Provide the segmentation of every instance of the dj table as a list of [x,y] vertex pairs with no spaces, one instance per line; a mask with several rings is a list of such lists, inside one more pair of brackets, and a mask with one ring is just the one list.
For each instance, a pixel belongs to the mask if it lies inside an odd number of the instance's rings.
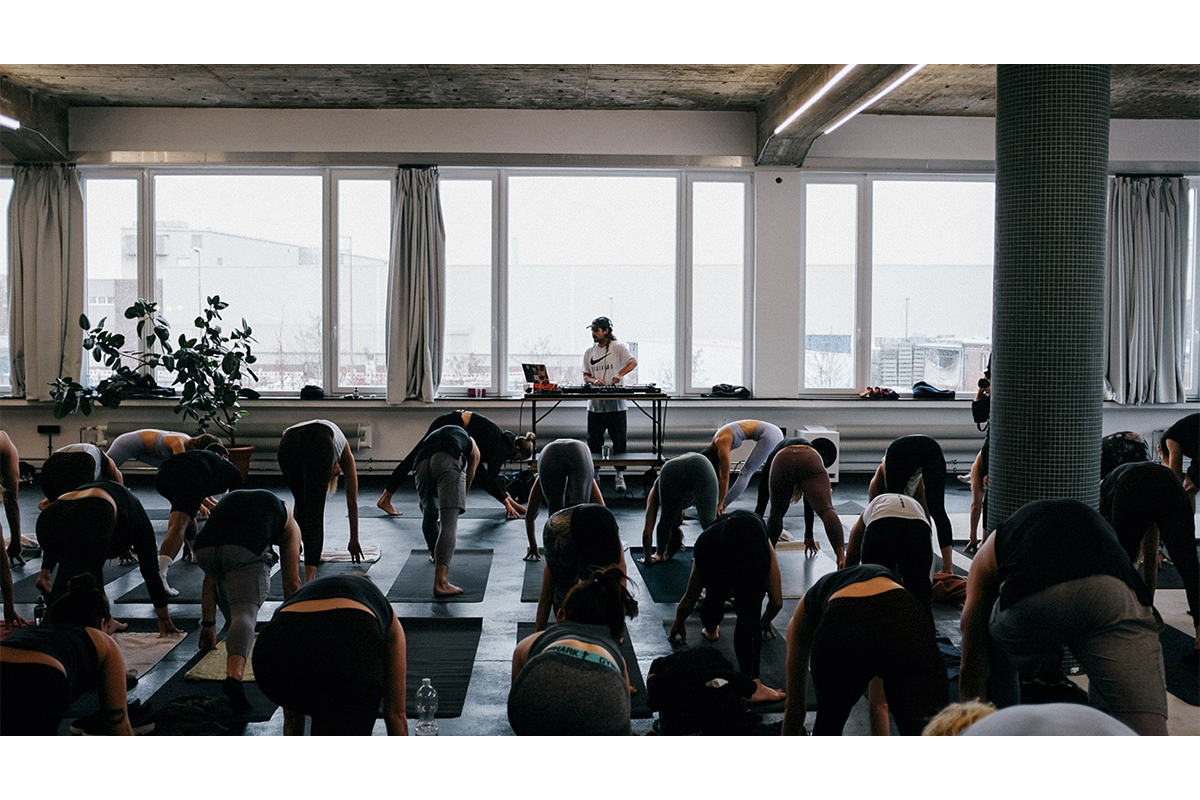
[[[623,399],[631,402],[651,423],[651,440],[652,452],[648,454],[631,453],[615,454],[609,459],[595,458],[597,466],[634,466],[649,463],[659,467],[663,462],[665,415],[668,396],[656,386],[610,386],[583,385],[579,386],[562,386],[550,391],[533,391],[525,393],[524,400],[530,401],[532,422],[531,431],[536,434],[536,425],[566,400],[585,400],[594,398],[611,399]],[[538,403],[553,403],[539,416]]]

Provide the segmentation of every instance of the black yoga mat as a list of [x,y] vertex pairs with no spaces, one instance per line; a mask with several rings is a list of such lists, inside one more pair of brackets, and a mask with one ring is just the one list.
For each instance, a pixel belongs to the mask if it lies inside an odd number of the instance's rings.
[[[179,667],[176,671],[147,701],[156,710],[172,699],[187,695],[195,695],[224,699],[221,681],[195,680],[186,680],[185,675],[208,653],[197,651],[186,663]],[[251,706],[250,711],[242,715],[235,715],[233,723],[262,722],[269,721],[279,706],[265,696],[255,681],[247,681],[243,683],[245,695]],[[261,622],[256,627],[260,632],[267,623]]]
[[[198,564],[176,559],[168,569],[167,584],[179,591],[179,595],[169,598],[169,603],[199,603],[201,598],[204,573]],[[150,603],[151,599],[144,582],[116,599],[116,603]]]
[[1187,666],[1180,660],[1194,648],[1194,640],[1192,636],[1168,625],[1159,633],[1163,652],[1167,691],[1189,704],[1195,706],[1200,706],[1200,670],[1195,666]]
[[[1180,574],[1174,564],[1167,561],[1162,561],[1157,578],[1157,589],[1183,589],[1185,588]],[[1200,545],[1197,546],[1198,554],[1200,556]]]
[[[786,625],[790,615],[786,617],[781,613],[773,624],[779,635],[775,638],[763,637],[760,659],[760,679],[765,686],[785,691],[786,683]],[[720,638],[713,643],[701,634],[702,625],[698,613],[694,612],[685,623],[687,638],[686,644],[674,643],[676,651],[690,647],[716,647],[734,668],[738,670],[738,663],[734,649],[734,637],[736,622],[732,612],[727,613],[720,627]],[[751,705],[752,710],[761,713],[780,713],[784,711],[785,704],[783,700],[772,703]],[[816,694],[810,674],[808,685],[807,710],[816,711]],[[663,620],[663,630],[669,635],[674,619]]]
[[[40,593],[35,584],[40,571],[40,565],[30,561],[23,567],[13,566],[13,579],[14,603],[35,603]],[[103,574],[106,585],[137,568],[137,564],[120,564],[116,558],[105,562]]]
[[[356,563],[348,562],[328,562],[319,564],[317,571],[317,578],[354,573],[366,574],[372,564],[367,562]],[[284,600],[283,589],[283,579],[282,570],[278,570],[271,576],[269,589],[266,599],[270,601],[280,601]],[[305,566],[301,564],[301,571]]]
[[783,596],[789,598],[798,598],[803,596],[819,578],[837,570],[836,561],[823,549],[813,556],[809,557],[802,547],[777,548],[776,554],[781,573]]
[[435,597],[433,593],[434,565],[430,562],[427,550],[414,548],[387,594],[388,602],[482,602],[487,585],[493,553],[490,549],[459,549],[455,551],[449,570],[449,579],[451,583],[464,589],[464,593],[447,597]]
[[648,566],[641,562],[642,554],[642,547],[631,547],[629,558],[637,568],[642,585],[649,591],[655,603],[677,603],[684,595],[691,569],[693,555],[691,547],[676,554],[671,560]]
[[400,617],[400,621],[405,633],[407,651],[406,696],[407,713],[411,723],[417,719],[415,696],[424,678],[429,678],[438,695],[437,718],[451,718],[461,716],[469,684],[482,627],[482,617],[461,617],[424,618]]
[[539,553],[543,554],[543,560],[525,562],[524,567],[523,581],[520,602],[538,602],[540,595],[545,564],[543,551],[539,548]]
[[[621,655],[625,661],[630,682],[636,691],[631,697],[631,719],[649,719],[654,716],[648,706],[648,695],[644,680],[639,667],[631,636],[626,628],[620,648]],[[517,642],[536,632],[536,622],[519,622],[517,629]]]
[[848,516],[861,514],[864,510],[864,506],[854,501],[843,501],[839,503],[835,503],[833,507],[836,513],[840,516]]

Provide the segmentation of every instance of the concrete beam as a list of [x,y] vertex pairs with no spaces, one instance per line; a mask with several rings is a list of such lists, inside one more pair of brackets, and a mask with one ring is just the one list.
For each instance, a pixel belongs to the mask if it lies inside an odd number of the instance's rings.
[[68,108],[66,104],[60,103],[0,76],[0,113],[18,120],[22,124],[19,130],[0,129],[0,162],[9,163],[16,161],[45,162],[60,162],[68,160],[69,140]]
[[803,65],[760,107],[757,117],[757,165],[762,166],[801,166],[813,143],[823,130],[905,72],[912,65],[859,65],[779,135],[773,133],[774,129],[825,85],[845,65],[839,64]]

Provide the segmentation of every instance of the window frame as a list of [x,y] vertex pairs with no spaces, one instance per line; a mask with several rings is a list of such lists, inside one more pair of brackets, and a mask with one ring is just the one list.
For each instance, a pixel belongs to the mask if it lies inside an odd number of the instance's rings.
[[1192,247],[1189,255],[1193,262],[1192,287],[1192,318],[1184,321],[1190,325],[1191,344],[1190,361],[1190,376],[1190,380],[1185,389],[1184,396],[1187,401],[1200,401],[1200,175],[1186,176],[1188,188],[1189,204],[1192,226],[1191,234],[1192,240]]
[[[5,284],[0,290],[6,293],[9,304],[9,312],[11,316],[11,297],[9,293],[7,277],[12,266],[8,262],[9,255],[7,251],[1,256],[5,259],[6,267],[5,274]],[[11,164],[1,164],[0,169],[0,179],[13,180],[13,168]],[[0,397],[11,397],[12,393],[11,380],[8,384],[0,383]],[[8,202],[4,206],[6,212],[4,222],[7,231],[8,221]],[[10,370],[11,368],[11,340],[9,346]],[[8,336],[7,329],[3,331],[3,335]]]
[[[799,310],[800,334],[799,397],[853,397],[870,382],[872,331],[874,212],[874,185],[879,182],[972,183],[996,183],[993,172],[931,173],[897,172],[813,172],[804,173],[801,182],[800,213],[801,260],[800,271],[801,300]],[[854,364],[855,385],[849,389],[805,387],[806,318],[807,238],[807,186],[814,184],[854,184],[858,186],[855,289]],[[912,396],[910,389],[896,389],[901,396]]]

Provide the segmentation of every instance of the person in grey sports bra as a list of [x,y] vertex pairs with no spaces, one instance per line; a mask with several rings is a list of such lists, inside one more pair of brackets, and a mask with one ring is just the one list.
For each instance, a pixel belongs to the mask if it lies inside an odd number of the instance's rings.
[[220,443],[219,439],[210,433],[192,437],[184,433],[155,429],[142,429],[118,435],[108,447],[106,454],[118,468],[128,460],[133,459],[156,468],[169,458],[186,450],[203,449],[212,444]]
[[[738,499],[748,486],[751,478],[763,465],[771,453],[784,439],[783,431],[776,425],[762,421],[746,419],[730,423],[719,429],[706,449],[701,452],[712,461],[717,473],[719,490],[718,503],[718,514],[724,514],[726,507]],[[745,462],[735,482],[730,486],[731,451],[740,447],[748,438],[756,443]]]

